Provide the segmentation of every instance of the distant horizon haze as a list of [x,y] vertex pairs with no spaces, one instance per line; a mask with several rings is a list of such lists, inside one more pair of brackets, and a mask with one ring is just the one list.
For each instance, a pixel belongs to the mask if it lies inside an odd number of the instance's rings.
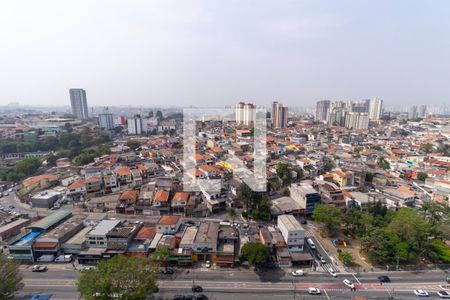
[[384,100],[385,105],[450,105],[450,1],[440,0],[427,2],[417,0],[381,1],[286,1],[223,1],[211,0],[182,2],[171,0],[135,1],[105,0],[90,1],[25,0],[4,2],[0,7],[0,84],[0,107],[12,102],[33,106],[70,105],[69,88],[81,88],[87,91],[88,106],[144,106],[215,107],[232,106],[240,100],[268,107],[275,100],[289,107],[313,107],[318,100],[356,100],[377,97]]

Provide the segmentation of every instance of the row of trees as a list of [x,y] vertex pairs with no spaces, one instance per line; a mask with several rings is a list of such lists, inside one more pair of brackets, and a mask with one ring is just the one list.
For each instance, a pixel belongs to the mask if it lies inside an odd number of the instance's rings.
[[357,208],[349,209],[344,212],[336,207],[324,204],[316,205],[312,217],[321,224],[325,234],[333,236],[342,230],[346,233],[356,237],[360,240],[361,250],[372,261],[376,263],[386,263],[399,262],[404,263],[416,261],[421,258],[434,262],[450,263],[450,250],[444,242],[450,238],[450,208],[436,202],[425,203],[420,211],[407,207],[403,207],[395,211],[387,209],[381,202],[370,204],[366,212]]

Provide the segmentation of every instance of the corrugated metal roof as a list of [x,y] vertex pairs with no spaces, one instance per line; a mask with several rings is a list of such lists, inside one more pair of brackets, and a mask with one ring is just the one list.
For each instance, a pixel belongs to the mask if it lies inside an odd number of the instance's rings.
[[32,229],[37,229],[46,230],[55,224],[68,217],[72,214],[72,212],[63,210],[62,210],[55,212],[50,215],[45,217],[37,222],[34,223],[27,227],[27,228]]

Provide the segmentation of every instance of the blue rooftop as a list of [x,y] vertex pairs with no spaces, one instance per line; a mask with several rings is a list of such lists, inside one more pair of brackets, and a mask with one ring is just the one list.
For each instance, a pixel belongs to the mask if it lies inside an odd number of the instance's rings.
[[25,245],[33,243],[36,239],[42,232],[43,231],[32,231],[34,232],[30,232],[21,238],[15,243],[13,244],[16,246],[25,246]]

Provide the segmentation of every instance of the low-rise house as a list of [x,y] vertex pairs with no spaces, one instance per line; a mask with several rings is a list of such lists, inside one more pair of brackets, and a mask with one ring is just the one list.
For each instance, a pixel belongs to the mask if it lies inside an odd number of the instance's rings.
[[25,192],[25,193],[29,193],[34,190],[46,189],[57,184],[59,178],[57,175],[51,174],[43,174],[45,175],[40,175],[27,178],[27,179],[23,180],[22,185]]
[[102,180],[101,176],[93,176],[89,177],[84,181],[86,189],[86,193],[91,193],[96,194],[102,191]]
[[169,192],[165,190],[161,190],[157,191],[154,197],[152,205],[152,210],[158,213],[155,214],[157,215],[166,215],[170,213],[170,211]]
[[133,224],[135,225],[123,226],[117,226],[112,229],[106,234],[107,240],[107,249],[110,250],[122,251],[125,252],[130,244],[133,238],[134,238],[141,227],[141,224]]
[[219,223],[213,222],[202,222],[199,227],[194,242],[194,252],[193,261],[202,261],[204,262],[208,260],[215,264],[217,251],[218,237]]
[[120,168],[116,170],[117,177],[120,184],[125,185],[131,184],[133,180],[132,178],[132,174],[130,168],[126,167],[120,167]]
[[164,235],[175,235],[177,232],[181,224],[181,220],[182,220],[181,216],[169,215],[165,215],[160,218],[156,227],[157,234],[158,233],[160,233]]
[[79,197],[86,194],[86,189],[85,180],[83,179],[79,179],[69,185],[66,194],[69,196],[73,198]]
[[86,243],[88,247],[101,248],[105,248],[106,250],[107,244],[107,233],[116,227],[119,226],[120,222],[119,220],[103,220],[92,229],[86,236]]
[[140,170],[138,169],[131,169],[132,177],[133,181],[133,185],[136,186],[140,186],[142,185],[143,181]]
[[180,215],[185,215],[185,209],[187,204],[189,200],[190,194],[189,192],[177,192],[172,199],[172,204],[171,202],[173,213],[173,214]]
[[103,172],[102,170],[103,189],[105,194],[107,194],[116,191],[118,187],[118,181],[115,173],[110,170],[104,170]]
[[135,214],[135,205],[137,201],[139,194],[140,193],[136,190],[127,190],[122,193],[119,198],[118,201],[116,208],[116,213],[127,214]]

